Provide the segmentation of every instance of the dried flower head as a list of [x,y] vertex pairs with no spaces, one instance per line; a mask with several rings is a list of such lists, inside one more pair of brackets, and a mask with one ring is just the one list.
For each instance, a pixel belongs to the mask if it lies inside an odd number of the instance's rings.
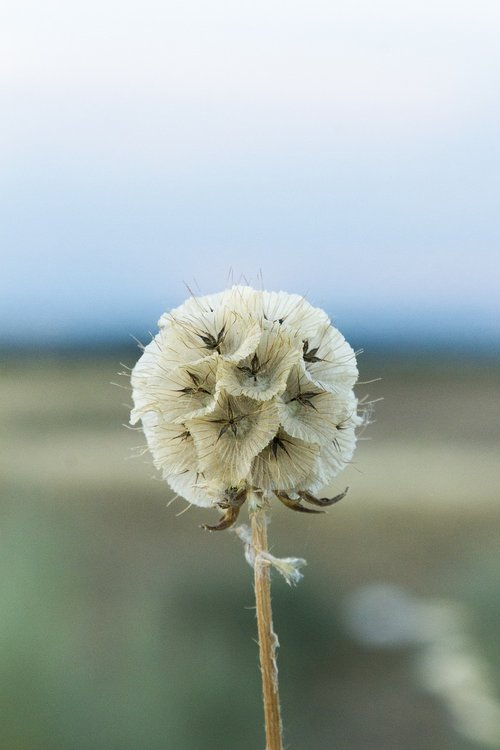
[[217,525],[205,527],[212,530],[226,528],[234,523],[247,496],[267,499],[275,497],[294,510],[312,513],[322,512],[301,504],[305,502],[322,508],[339,500],[345,493],[332,498],[317,498],[317,491],[332,480],[352,457],[356,440],[355,429],[362,422],[353,388],[358,376],[355,353],[323,311],[310,305],[303,297],[280,292],[259,291],[239,285],[218,294],[189,298],[183,305],[160,317],[159,332],[145,349],[132,372],[133,401],[132,425],[140,419],[155,464],[174,491],[194,505],[220,508],[225,512]]

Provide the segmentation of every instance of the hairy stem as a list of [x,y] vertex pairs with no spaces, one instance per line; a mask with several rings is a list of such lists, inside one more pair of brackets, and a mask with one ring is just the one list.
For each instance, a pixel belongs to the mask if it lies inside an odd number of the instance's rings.
[[271,602],[270,579],[269,563],[262,559],[261,552],[267,552],[267,538],[266,517],[264,507],[256,510],[252,513],[252,543],[255,553],[255,562],[254,566],[255,580],[256,614],[257,618],[260,662],[262,677],[263,697],[266,737],[266,750],[282,750],[282,731],[278,685],[278,674],[276,656],[278,641],[277,637],[273,630]]

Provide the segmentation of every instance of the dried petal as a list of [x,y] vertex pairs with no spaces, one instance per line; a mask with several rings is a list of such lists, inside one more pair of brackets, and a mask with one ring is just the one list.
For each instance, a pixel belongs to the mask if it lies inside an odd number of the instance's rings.
[[330,439],[321,443],[318,467],[317,482],[310,484],[316,489],[328,484],[352,459],[356,443],[355,429],[364,421],[357,413],[357,398],[350,392],[343,409],[338,417],[335,430],[331,434]]
[[200,470],[208,477],[216,477],[221,484],[227,486],[236,485],[248,476],[253,458],[269,441],[277,432],[279,425],[278,411],[275,402],[260,402],[244,397],[233,397],[220,393],[215,409],[207,416],[193,419],[188,422],[197,449]]
[[169,475],[167,479],[168,483],[175,493],[184,498],[190,503],[202,507],[214,507],[217,501],[207,492],[204,475],[194,469],[190,469],[181,474]]
[[312,383],[303,370],[296,365],[291,372],[289,376],[286,389],[279,399],[278,404],[280,415],[280,421],[284,429],[292,436],[303,440],[322,444],[330,440],[336,431],[337,423],[345,413],[346,403],[351,404],[347,394],[334,394],[324,390]]
[[288,294],[284,292],[271,292],[264,291],[259,302],[264,319],[270,323],[276,322],[292,332],[302,340],[314,335],[318,328],[329,324],[329,318],[323,310],[314,307],[301,296],[294,294]]
[[153,411],[161,414],[166,421],[181,422],[188,418],[211,412],[215,406],[216,398],[218,354],[212,356],[198,363],[176,368],[169,371],[160,369],[157,375],[151,375],[143,379],[136,376],[134,380],[134,392],[137,405],[132,411],[131,420],[135,421],[148,411]]
[[252,468],[252,484],[260,489],[270,491],[275,490],[292,491],[298,488],[307,488],[307,479],[314,471],[320,450],[318,445],[307,443],[291,436],[281,428],[278,433],[264,449],[255,458]]
[[233,396],[238,396],[242,395],[259,400],[269,400],[284,390],[290,370],[297,361],[300,355],[300,340],[294,339],[277,325],[273,325],[270,329],[263,332],[256,350],[247,357],[236,364],[225,362],[220,367],[219,386]]
[[303,361],[303,368],[310,381],[325,390],[335,393],[351,390],[358,377],[358,372],[355,353],[340,332],[330,325],[322,325],[315,333],[304,340]]
[[169,325],[162,329],[159,343],[162,350],[162,358],[168,369],[191,363],[196,363],[216,353],[229,361],[237,362],[245,357],[257,347],[261,332],[259,321],[223,306],[219,308],[206,310],[198,317],[182,314],[182,306],[172,318]]
[[164,422],[161,415],[150,413],[143,416],[143,427],[154,461],[155,467],[161,470],[163,477],[167,478],[173,474],[180,474],[192,468],[196,467],[197,459],[195,446],[191,435],[186,425]]

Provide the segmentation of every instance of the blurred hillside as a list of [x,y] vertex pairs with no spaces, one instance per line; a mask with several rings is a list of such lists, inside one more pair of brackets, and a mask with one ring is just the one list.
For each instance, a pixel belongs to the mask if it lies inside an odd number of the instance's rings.
[[[251,576],[240,543],[233,533],[205,534],[198,525],[217,513],[190,508],[180,499],[167,508],[172,495],[156,475],[148,456],[129,460],[134,448],[143,444],[142,433],[125,428],[130,400],[126,380],[116,372],[134,364],[136,352],[112,352],[105,356],[28,354],[6,357],[1,372],[0,413],[3,430],[0,463],[1,480],[0,677],[1,750],[157,750],[252,749],[263,746],[263,738]],[[339,478],[333,490],[351,487],[348,497],[324,516],[308,518],[276,506],[270,531],[274,554],[306,557],[305,579],[292,591],[280,580],[274,580],[275,623],[280,639],[280,668],[286,745],[292,750],[309,746],[319,750],[468,750],[492,746],[500,689],[500,650],[498,639],[500,551],[499,365],[482,359],[381,355],[361,358],[361,380],[383,379],[358,388],[359,398],[376,399],[374,423],[365,431],[353,463]],[[433,684],[422,666],[426,648],[414,637],[361,638],[346,613],[358,591],[377,583],[390,584],[419,603],[448,604],[461,645],[456,661],[445,659]],[[458,720],[447,697],[477,665],[481,666],[483,689],[464,681]],[[480,734],[472,715],[492,731]],[[364,626],[370,628],[370,611],[361,610]]]

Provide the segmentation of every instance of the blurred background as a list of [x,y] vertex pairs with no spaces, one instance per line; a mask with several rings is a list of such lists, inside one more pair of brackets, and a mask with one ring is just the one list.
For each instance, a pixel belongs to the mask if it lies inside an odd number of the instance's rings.
[[0,207],[2,270],[0,277],[1,422],[0,479],[0,750],[209,750],[264,747],[251,574],[234,533],[206,534],[198,527],[217,513],[184,507],[158,479],[147,455],[129,460],[142,435],[126,429],[130,398],[123,372],[140,356],[133,337],[147,343],[161,313],[183,301],[189,291],[212,293],[235,281],[300,293],[327,311],[360,355],[361,382],[358,397],[381,400],[354,458],[331,491],[351,486],[349,496],[325,516],[305,518],[277,506],[270,530],[274,554],[306,557],[305,579],[293,590],[274,580],[275,625],[280,639],[280,669],[286,748],[328,750],[470,750],[500,747],[500,507],[499,436],[500,327],[498,194],[500,179],[500,6],[492,0],[454,2],[422,0],[272,2],[122,1],[5,0],[0,11],[1,134]]

